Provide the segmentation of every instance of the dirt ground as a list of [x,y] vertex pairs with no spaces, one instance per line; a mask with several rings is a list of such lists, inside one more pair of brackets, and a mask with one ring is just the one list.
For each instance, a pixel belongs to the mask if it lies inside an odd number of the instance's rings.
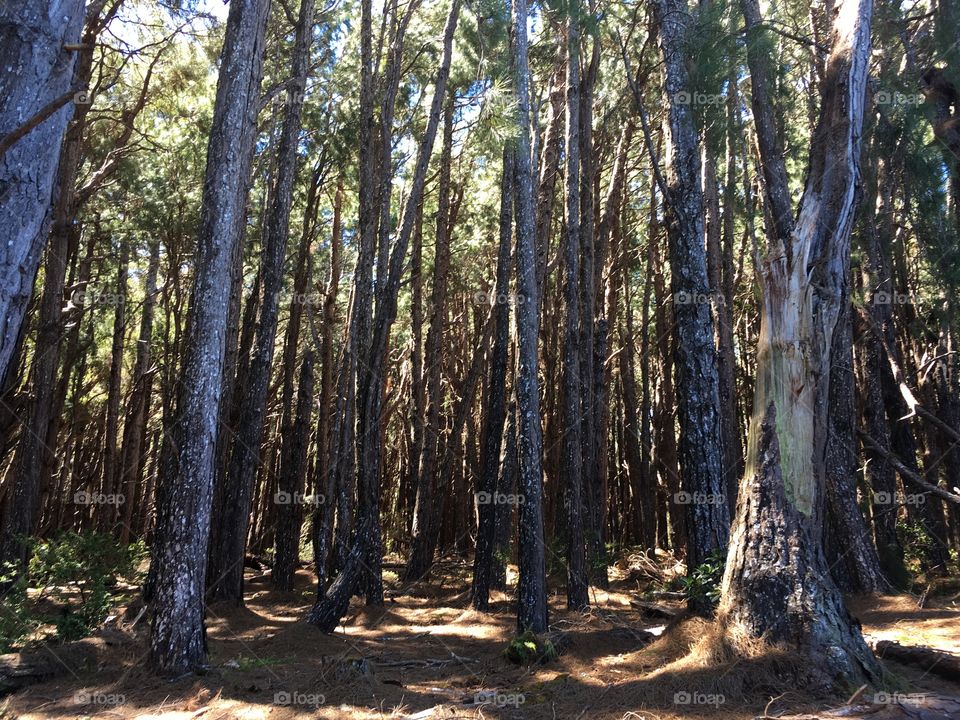
[[[503,655],[514,632],[515,619],[505,595],[497,595],[493,614],[486,615],[469,609],[469,564],[448,564],[441,576],[402,595],[392,591],[384,608],[374,611],[355,603],[338,632],[326,636],[302,620],[315,595],[312,573],[302,569],[293,593],[273,592],[267,575],[248,577],[246,608],[211,607],[208,617],[209,673],[170,681],[143,669],[146,640],[142,620],[132,631],[121,623],[100,633],[101,652],[85,669],[21,690],[0,702],[0,718],[44,718],[253,720],[385,718],[488,718],[662,720],[693,717],[736,720],[812,710],[830,703],[769,682],[769,674],[744,666],[727,673],[668,664],[681,656],[706,628],[704,620],[689,620],[667,630],[668,621],[630,603],[639,597],[639,580],[621,575],[607,592],[596,592],[589,616],[567,614],[561,593],[551,598],[551,622],[564,649],[559,659],[530,667],[514,666]],[[960,607],[955,599],[926,600],[922,609],[914,596],[854,599],[850,604],[870,643],[886,639],[960,652]],[[890,663],[886,667],[899,678],[905,691],[958,695],[960,688],[920,671]]]

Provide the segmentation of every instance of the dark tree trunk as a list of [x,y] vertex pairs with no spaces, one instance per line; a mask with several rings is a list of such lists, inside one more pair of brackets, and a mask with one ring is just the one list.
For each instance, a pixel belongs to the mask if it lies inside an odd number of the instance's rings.
[[157,495],[157,519],[148,593],[154,612],[150,646],[151,662],[159,671],[176,675],[201,668],[207,660],[203,615],[215,450],[224,361],[232,259],[244,220],[248,177],[254,144],[262,65],[264,33],[270,0],[235,0],[230,5],[208,150],[188,332],[177,411],[179,415],[166,446]]
[[446,303],[450,260],[450,213],[451,153],[453,137],[453,103],[447,102],[443,122],[443,139],[441,151],[433,283],[431,294],[431,312],[424,353],[429,363],[426,369],[426,418],[418,467],[412,530],[412,549],[404,577],[407,582],[422,579],[432,564],[435,541],[432,536],[437,530],[432,521],[435,505],[434,496],[441,440],[441,408],[443,404],[442,367],[444,333],[447,311]]
[[512,256],[511,250],[514,189],[513,185],[515,159],[513,150],[507,146],[503,151],[497,266],[493,300],[495,324],[483,416],[481,466],[477,503],[479,516],[473,574],[472,593],[473,606],[480,611],[489,610],[489,594],[493,571],[497,504],[491,501],[497,492],[506,413],[506,392],[509,333],[509,304],[503,301],[509,293]]
[[537,263],[529,123],[530,116],[528,48],[527,27],[528,13],[526,0],[516,0],[513,4],[513,66],[514,90],[517,100],[517,123],[516,172],[517,194],[516,220],[517,244],[517,287],[519,298],[516,311],[518,342],[517,392],[518,418],[519,488],[524,502],[520,505],[519,542],[518,628],[522,631],[545,632],[548,624],[543,516],[543,448],[538,379],[539,294],[537,284]]
[[[353,593],[363,583],[368,604],[383,604],[382,555],[379,509],[381,454],[381,425],[385,375],[384,368],[390,331],[394,317],[405,255],[423,193],[427,169],[441,115],[451,63],[453,40],[460,7],[460,0],[453,0],[447,18],[443,40],[443,56],[437,75],[427,126],[420,143],[411,189],[397,238],[390,257],[388,273],[379,300],[369,343],[364,342],[366,309],[357,310],[356,325],[351,327],[351,352],[358,352],[357,398],[358,416],[356,442],[358,504],[352,546],[341,573],[309,612],[308,621],[326,632],[332,632],[346,612]],[[359,303],[362,295],[369,290],[361,285],[370,276],[358,270],[355,276],[354,303]],[[368,45],[369,21],[367,17],[361,28],[362,45]],[[361,7],[366,16],[370,9],[364,1]],[[364,58],[370,58],[368,46],[362,53]],[[370,70],[363,58],[364,76]]]
[[583,491],[584,463],[587,455],[583,448],[584,400],[580,362],[581,326],[580,303],[581,208],[580,195],[580,127],[579,8],[577,3],[570,4],[567,26],[567,46],[565,176],[565,237],[563,294],[564,298],[563,385],[564,409],[562,424],[564,492],[567,550],[567,607],[582,612],[589,604],[584,535],[584,511],[585,499]]
[[243,409],[233,442],[220,505],[214,509],[214,521],[218,527],[213,533],[219,544],[210,551],[209,592],[211,600],[226,600],[237,605],[243,604],[243,562],[253,484],[258,467],[265,409],[270,380],[278,316],[279,293],[282,286],[282,272],[286,251],[290,213],[297,168],[297,153],[310,49],[313,36],[314,0],[301,0],[290,74],[291,78],[278,151],[278,168],[265,230],[262,265],[263,291],[254,352],[244,394]]
[[687,566],[689,573],[712,555],[725,551],[729,532],[729,514],[723,470],[723,447],[720,420],[719,384],[704,241],[704,207],[701,183],[700,149],[689,97],[690,86],[686,62],[689,52],[686,7],[677,0],[659,0],[654,6],[654,16],[665,66],[665,90],[668,100],[668,122],[670,137],[667,185],[665,195],[675,325],[677,382],[682,391],[678,393],[679,456],[684,498],[687,502],[687,529],[689,534]]
[[309,349],[304,355],[301,367],[295,420],[289,434],[283,437],[282,461],[275,500],[277,504],[277,521],[275,537],[275,556],[271,579],[273,586],[279,590],[289,591],[294,589],[294,575],[299,563],[300,538],[303,521],[304,486],[308,461],[307,455],[310,435],[313,386],[313,353]]
[[133,387],[127,408],[121,453],[120,486],[126,498],[123,509],[120,542],[125,545],[136,531],[132,528],[134,507],[140,507],[146,500],[145,492],[137,492],[146,455],[143,451],[149,413],[153,373],[150,365],[154,315],[156,299],[160,244],[154,240],[150,246],[150,252],[144,288],[144,297],[132,379]]

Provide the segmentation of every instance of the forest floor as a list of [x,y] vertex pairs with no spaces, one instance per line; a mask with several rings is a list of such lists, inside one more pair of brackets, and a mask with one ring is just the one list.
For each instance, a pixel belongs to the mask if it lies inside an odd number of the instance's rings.
[[[503,654],[515,631],[515,618],[506,595],[495,593],[493,613],[481,615],[469,607],[469,562],[444,564],[435,577],[400,594],[396,577],[387,572],[388,599],[384,608],[368,609],[357,601],[336,634],[324,635],[303,621],[316,593],[311,571],[300,570],[294,593],[273,591],[267,574],[249,574],[244,609],[213,606],[208,612],[209,673],[170,681],[144,670],[146,638],[142,620],[132,630],[121,623],[100,632],[94,642],[100,650],[85,667],[21,690],[0,702],[0,718],[139,718],[233,720],[305,718],[488,718],[662,720],[693,717],[736,720],[809,711],[837,704],[836,699],[812,697],[792,689],[759,660],[720,672],[683,658],[710,626],[699,618],[671,621],[636,602],[649,582],[634,572],[613,571],[610,591],[594,593],[589,615],[566,613],[562,593],[551,597],[551,621],[563,650],[559,658],[527,668],[510,663]],[[956,596],[924,600],[922,608],[914,596],[851,599],[850,608],[862,625],[868,642],[887,640],[960,652],[960,607]],[[960,687],[921,671],[887,662],[909,692],[959,695]],[[654,605],[679,612],[681,603],[657,598]]]

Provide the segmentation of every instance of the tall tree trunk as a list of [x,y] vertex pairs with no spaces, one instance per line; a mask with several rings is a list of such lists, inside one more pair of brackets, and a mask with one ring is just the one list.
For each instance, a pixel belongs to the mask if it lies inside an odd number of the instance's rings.
[[[443,39],[443,55],[437,74],[427,126],[419,146],[412,185],[397,238],[390,257],[388,275],[381,291],[369,344],[362,341],[366,336],[364,311],[358,311],[356,327],[351,327],[351,352],[358,352],[356,385],[358,416],[356,436],[357,450],[356,454],[358,502],[351,549],[341,573],[309,612],[308,621],[326,632],[332,632],[345,614],[354,591],[363,583],[368,604],[382,605],[382,554],[379,509],[382,427],[382,405],[386,375],[384,371],[390,332],[395,313],[405,255],[423,193],[427,170],[438,126],[450,71],[453,42],[460,6],[459,0],[453,0],[447,18]],[[358,271],[355,275],[354,304],[368,291],[360,286],[366,276]],[[362,44],[370,42],[361,27]],[[370,12],[365,1],[361,9]]]
[[440,175],[439,180],[433,284],[431,294],[431,313],[424,354],[430,360],[426,370],[426,418],[418,468],[412,531],[412,548],[404,577],[407,582],[423,579],[433,562],[432,553],[435,543],[431,535],[437,531],[432,522],[435,505],[434,495],[441,440],[441,408],[443,404],[442,369],[444,331],[447,313],[446,303],[450,260],[450,211],[451,153],[453,138],[453,103],[449,100],[444,111]]
[[167,444],[157,495],[157,519],[148,593],[154,612],[150,644],[151,662],[159,671],[176,675],[202,667],[206,661],[203,602],[214,473],[213,465],[221,394],[232,258],[244,222],[248,177],[255,139],[265,28],[270,0],[234,0],[230,5],[207,158],[189,324],[177,411],[180,415]]
[[121,451],[120,486],[126,498],[123,509],[120,540],[122,545],[128,543],[134,531],[132,527],[134,507],[139,507],[146,499],[145,492],[137,492],[146,455],[143,451],[149,413],[153,372],[151,368],[151,348],[156,298],[160,243],[152,240],[144,288],[144,297],[132,381],[133,386],[128,404]]
[[584,510],[583,477],[585,455],[582,443],[584,422],[583,391],[580,362],[581,326],[580,301],[580,271],[579,262],[581,251],[580,224],[580,122],[579,3],[571,3],[568,9],[567,30],[567,53],[565,171],[565,238],[563,295],[565,313],[563,351],[563,370],[564,419],[562,429],[564,453],[563,457],[564,491],[567,549],[567,607],[582,612],[589,604],[584,535]]
[[[742,633],[788,647],[810,661],[804,664],[805,681],[818,685],[832,685],[840,680],[852,685],[878,680],[881,672],[829,575],[823,549],[824,493],[827,471],[831,367],[835,328],[849,297],[845,270],[849,257],[849,238],[854,216],[865,89],[870,53],[871,0],[841,0],[835,9],[831,51],[827,63],[820,118],[811,139],[809,169],[797,219],[785,244],[775,227],[760,274],[763,296],[757,358],[757,375],[746,472],[737,505],[737,514],[723,582],[719,621],[729,634]],[[752,34],[758,31],[759,10],[745,11]],[[777,196],[787,188],[767,188],[767,196]],[[771,148],[759,145],[764,164]],[[754,82],[764,73],[751,67]]]
[[[0,5],[0,63],[4,70],[0,83],[0,134],[6,146],[12,133],[32,128],[0,154],[0,183],[5,189],[0,205],[0,225],[7,228],[8,238],[0,254],[0,377],[5,377],[15,349],[51,223],[50,205],[56,191],[55,184],[62,140],[74,112],[74,100],[86,101],[88,96],[81,94],[87,86],[75,87],[75,55],[83,21],[84,0],[13,0]],[[4,551],[4,559],[12,558]]]
[[278,168],[265,231],[262,266],[263,292],[254,351],[243,401],[243,410],[233,443],[220,506],[214,508],[214,522],[220,527],[214,534],[220,544],[211,551],[209,574],[209,593],[212,600],[226,600],[237,605],[243,604],[243,562],[252,488],[259,462],[265,407],[269,387],[278,318],[279,293],[282,286],[282,272],[286,251],[290,212],[297,169],[297,156],[303,103],[313,34],[314,0],[301,0],[290,74],[291,80],[278,150]]
[[13,352],[41,258],[45,264],[35,355],[30,367],[32,396],[13,463],[14,478],[0,505],[0,563],[13,562],[18,567],[25,566],[28,550],[19,538],[33,532],[51,454],[47,442],[51,424],[62,331],[61,316],[70,234],[80,232],[73,224],[73,200],[86,116],[91,106],[86,91],[90,81],[101,3],[88,12],[83,35],[85,49],[76,57],[64,46],[77,43],[83,14],[83,2],[54,0],[37,4],[18,2],[4,4],[0,9],[2,22],[3,100],[0,123],[4,136],[38,119],[43,108],[62,99],[66,106],[32,129],[1,156],[0,181],[6,189],[0,207],[0,219],[13,231],[0,256],[0,375],[4,375]]
[[472,592],[473,607],[484,612],[489,609],[489,595],[493,570],[497,504],[493,501],[498,490],[498,481],[506,415],[506,392],[509,333],[509,304],[504,301],[509,292],[511,272],[515,153],[509,146],[504,149],[502,166],[498,249],[496,279],[493,294],[495,325],[483,415],[481,466],[477,503],[479,515],[473,573]]
[[704,240],[704,207],[701,182],[700,149],[690,101],[690,85],[686,63],[689,54],[686,4],[677,0],[659,0],[654,5],[654,16],[665,67],[665,90],[668,100],[668,125],[670,136],[667,185],[664,189],[670,254],[671,283],[674,300],[677,382],[682,391],[678,393],[679,453],[683,489],[687,505],[689,539],[687,567],[689,573],[709,557],[726,550],[729,528],[729,512],[725,498],[719,388]]
[[526,0],[516,0],[513,4],[513,74],[517,108],[516,182],[517,186],[516,226],[517,238],[517,291],[523,302],[517,304],[516,315],[518,342],[517,386],[518,422],[519,487],[524,500],[520,508],[520,545],[518,599],[518,629],[541,633],[547,630],[546,571],[543,526],[543,447],[538,378],[539,293],[537,283],[537,263],[531,158],[529,78],[527,26],[528,13]]

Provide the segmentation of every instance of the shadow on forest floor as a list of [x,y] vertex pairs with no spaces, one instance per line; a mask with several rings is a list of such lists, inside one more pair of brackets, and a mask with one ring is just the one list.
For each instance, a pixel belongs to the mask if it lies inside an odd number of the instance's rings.
[[[693,668],[661,671],[706,630],[706,622],[697,620],[651,644],[649,633],[660,636],[666,622],[631,604],[639,595],[638,582],[615,574],[610,591],[595,591],[588,616],[565,612],[562,588],[551,597],[551,622],[568,646],[558,660],[527,668],[510,664],[502,654],[514,633],[515,621],[509,596],[495,592],[492,612],[484,615],[469,608],[469,562],[440,564],[431,580],[415,588],[400,588],[395,577],[387,573],[387,600],[383,608],[366,608],[357,600],[337,632],[326,636],[302,621],[315,596],[312,573],[305,569],[298,571],[296,589],[286,594],[271,590],[268,574],[248,578],[245,608],[214,605],[208,609],[208,637],[211,665],[208,674],[168,681],[143,668],[146,638],[142,620],[133,632],[115,629],[100,635],[101,651],[83,669],[25,689],[5,699],[6,718],[43,718],[256,720],[298,718],[545,718],[669,720],[692,717],[738,720],[768,713],[772,716],[822,707],[825,701],[760,685],[736,696],[720,695],[716,672]],[[955,606],[918,608],[912,596],[852,600],[851,609],[861,621],[869,641],[889,639],[957,652],[960,641],[960,611]],[[960,688],[896,665],[890,668],[920,692],[958,693]],[[749,678],[754,671],[742,666],[738,675]],[[679,611],[678,601],[659,601]]]

